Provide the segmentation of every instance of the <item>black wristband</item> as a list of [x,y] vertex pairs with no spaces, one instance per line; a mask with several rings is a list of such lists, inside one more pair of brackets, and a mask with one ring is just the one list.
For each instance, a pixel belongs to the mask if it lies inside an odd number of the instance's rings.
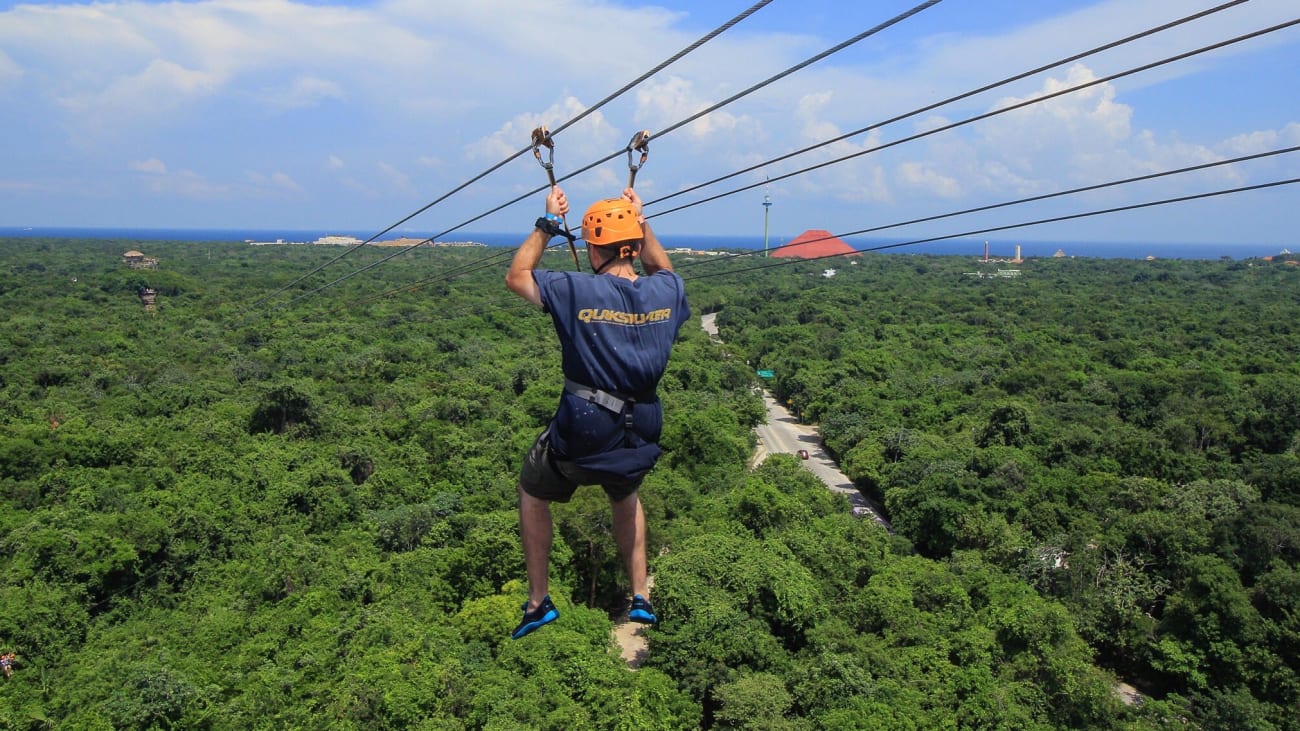
[[535,223],[535,228],[546,234],[551,238],[562,235],[566,235],[566,233],[559,223],[543,216],[538,218]]

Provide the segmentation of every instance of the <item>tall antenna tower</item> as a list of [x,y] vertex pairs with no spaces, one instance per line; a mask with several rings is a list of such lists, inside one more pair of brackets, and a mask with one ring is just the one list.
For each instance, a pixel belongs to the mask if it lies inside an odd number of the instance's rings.
[[765,191],[763,204],[764,210],[764,253],[765,259],[768,255],[768,242],[769,220],[770,207],[772,205],[769,192],[770,186]]

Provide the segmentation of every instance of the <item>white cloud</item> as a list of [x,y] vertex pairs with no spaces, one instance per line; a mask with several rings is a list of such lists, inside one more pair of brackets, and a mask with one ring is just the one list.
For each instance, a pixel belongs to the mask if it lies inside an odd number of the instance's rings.
[[[1197,148],[1202,157],[1208,161],[1239,157],[1273,151],[1290,147],[1300,146],[1300,122],[1292,122],[1277,130],[1260,130],[1235,135],[1209,148]],[[1275,179],[1282,176],[1293,177],[1296,161],[1300,153],[1292,152],[1212,169],[1197,174],[1200,178],[1226,182],[1232,184],[1244,184]]]
[[[1008,168],[1028,177],[1045,174],[1058,178],[1062,165],[1077,172],[1084,169],[1103,170],[1115,169],[1113,154],[1116,147],[1131,138],[1131,107],[1115,102],[1116,90],[1110,83],[1103,83],[1007,112],[977,125],[977,132],[986,151],[1006,163]],[[1005,97],[995,104],[994,109],[1002,109],[1095,81],[1097,76],[1083,64],[1074,64],[1063,79],[1049,77],[1038,92],[1022,97]]]
[[[344,215],[389,218],[395,195],[446,191],[527,146],[533,127],[560,125],[688,43],[726,14],[709,4],[668,3],[681,12],[618,0],[483,0],[467,3],[385,0],[361,3],[302,0],[75,1],[28,0],[0,11],[0,100],[23,115],[0,115],[0,134],[33,161],[67,160],[88,180],[117,180],[125,153],[138,183],[154,183],[157,195],[217,198],[294,193],[318,209],[294,211],[299,218]],[[864,203],[907,207],[1015,197],[1266,149],[1300,139],[1293,106],[1262,92],[1246,122],[1226,108],[1179,114],[1177,105],[1206,106],[1195,75],[1213,67],[1220,86],[1230,71],[1272,73],[1259,87],[1286,88],[1277,56],[1251,70],[1243,54],[1285,42],[1279,34],[1256,42],[860,157],[779,183],[775,191],[786,216],[798,205],[820,214],[846,200],[844,218],[863,217]],[[1020,5],[1009,16],[1040,21],[981,23],[979,32],[962,30],[964,13],[929,15],[804,70],[672,133],[654,138],[649,164],[636,178],[643,195],[679,190],[1107,41],[1190,13],[1184,0],[1083,0],[1069,3]],[[774,8],[726,33],[556,137],[556,173],[562,176],[620,149],[637,129],[660,130],[842,39],[848,27],[877,12],[841,5],[830,23],[802,13],[797,28],[770,30]],[[940,109],[745,175],[751,183],[927,129],[1290,17],[1295,0],[1254,0],[1213,19]],[[516,160],[454,202],[479,212],[545,181],[534,160]],[[621,155],[565,183],[575,201],[619,190],[628,177]],[[698,220],[714,227],[756,204],[735,197],[736,205],[700,206]],[[332,185],[350,192],[309,202],[294,174],[313,188]],[[11,179],[41,179],[44,173],[30,162],[28,168],[4,170]],[[951,28],[944,35],[918,39],[919,26]],[[51,195],[50,210],[74,209]],[[1157,96],[1144,88],[1175,80]],[[342,213],[336,201],[364,201]],[[161,160],[188,166],[176,173]]]
[[6,180],[0,179],[0,191],[12,192],[14,193],[43,191],[44,187],[35,183],[28,181]]
[[283,191],[295,193],[302,193],[303,189],[291,176],[283,172],[274,172],[269,175],[255,171],[246,171],[246,177],[257,191]]
[[284,110],[316,107],[327,99],[345,100],[346,96],[341,85],[333,81],[307,75],[296,78],[287,88],[268,91],[263,94],[265,103],[279,110]]
[[10,67],[29,66],[32,92],[51,102],[64,117],[57,119],[76,139],[118,136],[141,122],[156,130],[186,123],[190,111],[208,111],[201,105],[221,94],[223,115],[240,111],[265,114],[315,106],[328,99],[346,100],[350,89],[369,90],[381,97],[392,88],[392,80],[413,78],[392,68],[412,59],[412,51],[428,44],[418,35],[396,25],[378,9],[352,9],[284,1],[215,0],[181,3],[128,2],[108,4],[22,5],[0,15],[0,45],[13,57],[7,64],[0,56],[0,89]]
[[6,87],[17,83],[18,80],[22,78],[24,71],[10,56],[5,53],[3,49],[0,49],[0,91],[4,91]]
[[[1111,83],[1103,83],[999,114],[969,127],[946,131],[924,138],[924,145],[907,148],[908,159],[897,167],[898,183],[920,193],[957,200],[969,196],[985,199],[1010,199],[1188,166],[1222,158],[1207,146],[1132,128],[1133,107],[1118,100],[1118,91]],[[1077,63],[1060,77],[1048,76],[1033,93],[999,99],[990,111],[1007,108],[1097,80],[1095,72]],[[917,122],[918,131],[932,130],[953,123],[950,119],[933,116]],[[1201,176],[1230,177],[1225,170]]]
[[1226,140],[1218,146],[1220,150],[1230,157],[1235,157],[1265,152],[1300,145],[1300,122],[1291,122],[1279,130],[1266,130],[1250,132],[1234,136]]
[[337,180],[338,184],[344,189],[354,194],[370,200],[377,200],[381,198],[379,192],[371,187],[365,184],[353,177],[347,176]]
[[166,165],[160,160],[156,158],[150,158],[145,160],[131,161],[128,164],[128,168],[133,171],[154,174],[166,174],[167,170]]
[[[1211,152],[1202,146],[1159,140],[1152,132],[1132,130],[1133,107],[1118,101],[1118,90],[1110,83],[1101,83],[1002,113],[968,126],[925,137],[923,145],[906,148],[907,160],[898,166],[899,184],[949,200],[969,196],[1008,198],[1038,194],[1080,185],[1107,181],[1208,160]],[[996,101],[990,111],[1002,110],[1098,80],[1094,71],[1077,63],[1058,76],[1048,76],[1035,91],[1025,95],[1004,97]],[[955,120],[932,115],[916,124],[918,131],[928,131],[950,124]]]
[[400,170],[394,165],[381,161],[377,165],[382,176],[395,191],[405,194],[414,193],[415,189],[411,183],[410,176]]
[[842,130],[836,125],[820,118],[822,112],[830,104],[835,94],[829,90],[816,93],[803,95],[796,108],[796,114],[801,123],[801,134],[805,139],[816,141],[831,139],[840,135]]
[[923,189],[934,195],[942,198],[953,199],[959,197],[962,192],[962,187],[956,178],[946,175],[927,164],[915,162],[906,162],[898,167],[898,175],[900,183],[909,187]]
[[[935,88],[947,91],[962,91],[982,86],[1017,71],[1027,70],[1184,17],[1203,8],[1191,8],[1186,0],[1105,0],[1098,2],[1073,3],[1056,13],[1044,13],[1040,20],[1000,28],[981,34],[953,32],[934,35],[918,49],[917,63],[906,79],[920,89]],[[1294,18],[1294,0],[1256,0],[1195,22],[1188,23],[1085,59],[1086,63],[1107,75]],[[1175,77],[1196,74],[1213,61],[1202,56],[1124,79],[1127,88],[1159,83]],[[1274,33],[1246,44],[1237,44],[1215,52],[1214,60],[1289,41],[1284,34]]]
[[294,191],[302,191],[301,187],[287,174],[282,172],[277,172],[272,174],[271,179],[277,186]]
[[208,180],[198,173],[188,170],[181,170],[165,176],[150,177],[146,189],[156,196],[166,198],[179,198],[205,201],[230,200],[234,191],[232,186]]
[[[877,202],[888,202],[892,199],[884,169],[871,154],[862,154],[880,144],[879,130],[872,130],[857,143],[850,137],[820,148],[813,157],[806,155],[784,164],[785,168],[806,168],[814,164],[817,159],[825,161],[855,156],[845,162],[834,164],[800,176],[793,185],[813,197],[831,196],[837,200],[856,203]],[[844,132],[836,124],[825,118],[826,110],[835,97],[833,93],[824,91],[803,95],[795,106],[794,117],[798,122],[799,137],[815,144],[841,136]]]
[[[637,110],[635,116],[637,123],[655,129],[663,129],[677,124],[716,104],[718,100],[707,100],[697,93],[693,82],[675,75],[670,75],[667,79],[660,81],[651,80],[636,89]],[[743,127],[752,126],[752,120],[732,114],[725,107],[695,119],[683,128],[695,141],[706,140],[721,135],[735,134]]]
[[[531,144],[531,134],[538,126],[545,126],[552,131],[555,148],[554,153],[557,168],[567,164],[571,169],[588,162],[595,156],[608,154],[612,147],[625,142],[615,142],[618,134],[600,111],[590,114],[574,125],[560,132],[555,132],[559,125],[577,116],[586,110],[586,106],[573,96],[567,96],[541,113],[524,113],[516,116],[487,137],[481,138],[467,145],[465,151],[470,159],[502,160]],[[549,159],[548,150],[542,149],[542,159]],[[559,169],[556,175],[562,175],[564,171]]]
[[168,60],[154,60],[138,73],[118,78],[101,90],[72,94],[62,97],[60,101],[72,118],[98,130],[113,130],[119,125],[130,124],[137,120],[156,120],[195,98],[212,96],[222,81],[216,74],[185,68]]

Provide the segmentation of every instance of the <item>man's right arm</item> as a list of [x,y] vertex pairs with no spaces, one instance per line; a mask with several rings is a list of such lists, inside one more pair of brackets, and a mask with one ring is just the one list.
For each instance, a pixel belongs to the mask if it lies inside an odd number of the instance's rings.
[[550,237],[539,229],[534,229],[526,238],[517,252],[506,275],[506,285],[513,292],[536,306],[542,306],[541,293],[534,279],[533,274],[549,241]]
[[[506,275],[506,285],[513,292],[534,305],[542,306],[542,298],[533,275],[550,241],[550,237],[539,229],[535,228],[524,240],[517,252]],[[567,214],[569,207],[566,195],[558,186],[553,186],[548,195],[546,203],[546,213],[561,216]]]

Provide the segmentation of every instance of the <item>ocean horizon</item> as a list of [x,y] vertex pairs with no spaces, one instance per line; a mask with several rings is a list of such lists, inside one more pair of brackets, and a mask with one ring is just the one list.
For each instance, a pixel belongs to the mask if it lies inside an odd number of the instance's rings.
[[[1009,239],[955,239],[915,244],[906,239],[869,238],[845,236],[844,241],[858,251],[904,254],[950,255],[983,257],[986,243],[990,259],[1012,259],[1019,245],[1021,258],[1052,257],[1059,252],[1075,257],[1138,259],[1153,257],[1160,259],[1250,259],[1276,255],[1286,250],[1286,246],[1278,244],[1064,241],[1040,241]],[[168,241],[191,242],[262,242],[309,243],[325,236],[351,236],[363,241],[374,237],[379,241],[401,238],[429,239],[434,233],[410,230],[395,230],[378,237],[371,231],[343,230],[231,229],[195,228],[26,227],[0,227],[0,238],[39,238],[120,240],[124,242]],[[660,238],[667,249],[759,251],[765,249],[762,236],[734,236],[674,234]],[[517,247],[525,232],[458,232],[438,238],[439,242],[476,242],[492,247]],[[772,237],[768,239],[767,248],[774,250],[795,237]]]

